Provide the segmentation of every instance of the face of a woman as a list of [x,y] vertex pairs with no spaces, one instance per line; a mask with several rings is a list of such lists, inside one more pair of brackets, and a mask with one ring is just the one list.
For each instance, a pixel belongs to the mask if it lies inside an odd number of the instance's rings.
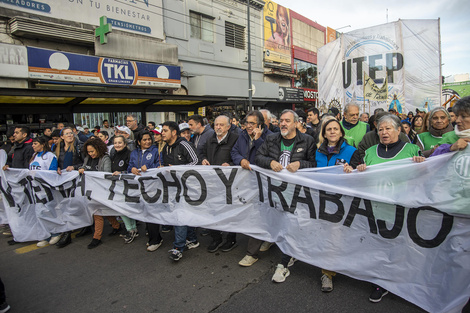
[[34,152],[38,153],[39,152],[43,151],[44,147],[43,145],[36,141],[35,140],[32,144],[32,145]]
[[461,112],[458,116],[457,114],[456,122],[459,131],[470,129],[470,115],[464,112]]
[[122,138],[115,138],[114,141],[114,147],[116,151],[121,151],[125,148],[125,144]]
[[409,135],[410,130],[410,126],[406,123],[402,124],[402,126],[406,135]]
[[416,117],[416,119],[415,124],[414,122],[415,127],[419,127],[423,126],[423,119],[420,117]]
[[63,132],[61,137],[64,142],[68,144],[72,143],[74,140],[74,138],[72,130],[68,129],[65,129]]
[[384,122],[379,125],[378,132],[381,144],[388,145],[397,142],[399,137],[399,130],[395,129],[392,123],[388,122]]
[[329,146],[330,145],[335,145],[339,141],[342,136],[341,128],[340,124],[334,121],[328,124],[325,128],[325,137],[328,141]]
[[146,149],[150,148],[151,144],[152,146],[152,141],[150,136],[147,134],[145,134],[142,139],[140,145],[141,145],[141,149]]
[[103,134],[102,133],[98,133],[98,138],[102,140],[104,142],[106,142],[108,138],[109,137],[107,137]]
[[98,153],[97,151],[93,146],[89,145],[87,147],[87,152],[90,157],[94,159],[98,157]]

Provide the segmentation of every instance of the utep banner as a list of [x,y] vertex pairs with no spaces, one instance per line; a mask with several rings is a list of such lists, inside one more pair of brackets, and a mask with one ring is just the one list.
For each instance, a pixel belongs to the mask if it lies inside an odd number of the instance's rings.
[[278,173],[253,166],[254,170],[250,172],[239,167],[177,166],[150,170],[141,176],[124,174],[116,176],[101,172],[88,172],[80,177],[77,172],[65,173],[60,176],[54,172],[19,170],[0,171],[0,184],[8,221],[17,241],[45,239],[50,233],[74,229],[92,223],[92,214],[111,215],[124,215],[143,221],[174,225],[187,225],[247,234],[256,238],[277,243],[283,252],[313,265],[377,284],[431,312],[460,312],[470,295],[470,203],[470,146],[466,151],[438,156],[417,165],[410,160],[401,160],[370,167],[363,173],[343,174],[341,166],[318,169],[305,169],[293,174],[284,170]]
[[353,100],[363,104],[364,98],[364,71],[377,84],[381,86],[387,77],[388,83],[388,99],[382,100],[370,100],[371,111],[379,107],[387,110],[395,94],[403,107],[402,113],[413,111],[417,108],[429,110],[440,105],[440,65],[439,20],[399,20],[395,22],[357,30],[342,34],[338,39],[320,48],[318,52],[319,90],[319,98],[321,106],[328,107],[338,104],[342,107]]

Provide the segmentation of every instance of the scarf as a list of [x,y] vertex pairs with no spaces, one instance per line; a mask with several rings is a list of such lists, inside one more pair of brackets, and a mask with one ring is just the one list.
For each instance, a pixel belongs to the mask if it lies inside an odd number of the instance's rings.
[[437,137],[442,137],[442,135],[453,130],[453,127],[451,123],[449,123],[449,124],[446,128],[439,130],[436,129],[431,126],[430,125],[429,131],[432,136]]
[[459,131],[457,124],[455,127],[455,133],[459,138],[464,139],[470,139],[470,129],[466,129],[466,130]]

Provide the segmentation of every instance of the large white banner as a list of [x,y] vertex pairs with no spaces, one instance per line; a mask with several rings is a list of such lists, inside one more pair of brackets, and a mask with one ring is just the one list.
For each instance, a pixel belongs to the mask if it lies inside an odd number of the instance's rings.
[[[299,170],[295,175],[284,170],[279,173],[255,167],[251,172],[238,167],[176,166],[150,170],[141,176],[127,175],[114,176],[101,172],[87,172],[82,178],[75,172],[59,175],[54,172],[19,170],[0,171],[0,186],[4,199],[6,217],[0,213],[1,223],[9,222],[16,240],[22,241],[44,239],[51,233],[75,229],[92,223],[91,214],[112,215],[125,215],[138,220],[173,225],[187,225],[247,234],[260,239],[277,243],[283,252],[313,265],[377,284],[430,312],[460,312],[470,295],[470,146],[465,151],[438,156],[417,165],[410,160],[402,160],[369,167],[365,172],[344,174],[341,167]],[[0,162],[6,160],[3,152]]]
[[[399,113],[406,113],[417,108],[429,110],[440,105],[440,65],[439,20],[399,20],[394,22],[353,31],[343,34],[336,40],[320,48],[318,52],[319,92],[320,105],[326,108],[335,106],[339,108],[352,101],[365,105],[365,112],[370,112],[379,107],[388,111],[395,94],[400,103],[397,107]],[[364,100],[363,89],[364,73],[371,77],[380,88],[388,77],[388,99],[384,101]]]

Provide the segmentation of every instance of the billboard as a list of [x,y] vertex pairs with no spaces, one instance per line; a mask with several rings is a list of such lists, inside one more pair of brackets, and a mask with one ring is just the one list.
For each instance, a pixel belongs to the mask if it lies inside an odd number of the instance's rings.
[[329,27],[327,27],[327,43],[329,43],[337,39],[337,32],[333,29]]
[[264,8],[264,35],[265,61],[269,61],[283,63],[291,64],[291,47],[292,43],[291,36],[291,26],[290,13],[288,9],[271,1],[266,1]]
[[27,55],[26,47],[17,45],[13,45],[0,43],[0,63],[1,67],[0,76],[3,77],[28,78]]
[[461,98],[468,96],[470,96],[470,81],[462,81],[464,82],[448,83],[444,83],[442,87],[442,90],[443,102],[445,102],[455,95]]
[[137,86],[153,88],[181,88],[181,78],[180,67],[167,65],[154,64],[110,58],[76,54],[37,48],[27,47],[29,78],[35,79],[84,83],[89,84],[99,84],[118,85]]
[[[332,105],[343,107],[350,102],[365,103],[371,112],[378,107],[388,110],[391,102],[396,95],[401,104],[402,112],[413,111],[417,108],[429,110],[440,105],[440,56],[439,33],[439,20],[402,20],[345,33],[336,40],[319,49],[318,58],[319,82],[319,99],[321,104],[328,107]],[[386,83],[387,95],[386,100],[381,96],[371,100],[369,96],[364,96],[364,83],[367,77],[371,77],[368,81],[380,91]]]
[[107,16],[108,22],[115,28],[160,39],[164,39],[163,30],[163,23],[162,0],[125,1],[113,0],[87,1],[89,0],[62,1],[52,0],[39,0],[41,1],[25,0],[18,1],[12,0],[1,0],[0,6],[5,8],[43,16],[93,25],[100,26],[100,16]]

